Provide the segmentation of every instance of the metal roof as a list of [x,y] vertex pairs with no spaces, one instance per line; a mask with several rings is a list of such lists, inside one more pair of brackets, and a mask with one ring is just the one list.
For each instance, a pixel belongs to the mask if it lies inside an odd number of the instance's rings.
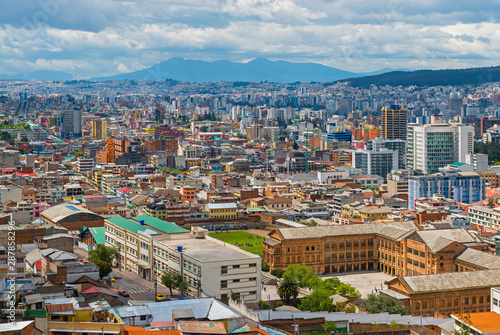
[[89,230],[97,244],[104,244],[105,242],[105,232],[104,227],[90,227]]
[[177,226],[175,223],[171,222],[164,221],[154,217],[148,216],[150,215],[142,215],[134,218],[134,220],[138,221],[139,222],[143,220],[145,224],[163,232],[170,234],[181,233],[185,233],[190,232],[187,230]]
[[47,209],[43,211],[41,215],[45,218],[53,222],[58,222],[68,217],[69,216],[82,213],[86,213],[98,216],[97,214],[87,209],[80,206],[74,205],[64,204],[60,204]]
[[213,203],[215,204],[210,203],[208,205],[207,203],[207,208],[210,209],[223,209],[232,208],[236,209],[237,207],[236,203]]
[[[156,235],[151,233],[154,232],[149,228],[138,223],[137,222],[126,219],[120,216],[115,216],[115,217],[107,219],[105,220],[123,229],[127,230],[136,234],[140,231],[144,232],[149,229],[148,235]],[[156,232],[154,233],[158,234],[160,233]]]
[[213,298],[203,298],[201,299],[195,299],[181,300],[167,301],[145,304],[151,312],[151,321],[155,322],[160,321],[172,321],[172,311],[180,309],[191,309],[196,319],[201,319],[218,320],[230,318],[240,317],[239,315],[227,306]]

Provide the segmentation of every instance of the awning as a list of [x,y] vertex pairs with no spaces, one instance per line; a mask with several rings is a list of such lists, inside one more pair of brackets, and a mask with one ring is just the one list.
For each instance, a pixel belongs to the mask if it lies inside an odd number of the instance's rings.
[[150,269],[151,267],[151,265],[150,264],[145,262],[141,260],[138,260],[137,263],[139,266],[145,269]]

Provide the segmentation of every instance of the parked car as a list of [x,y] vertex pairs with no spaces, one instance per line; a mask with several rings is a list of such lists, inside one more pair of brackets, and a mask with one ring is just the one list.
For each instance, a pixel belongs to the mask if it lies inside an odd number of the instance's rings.
[[166,297],[164,295],[160,294],[156,294],[156,301],[162,301],[166,300]]
[[124,297],[129,297],[129,294],[124,290],[120,290],[119,289],[118,294]]

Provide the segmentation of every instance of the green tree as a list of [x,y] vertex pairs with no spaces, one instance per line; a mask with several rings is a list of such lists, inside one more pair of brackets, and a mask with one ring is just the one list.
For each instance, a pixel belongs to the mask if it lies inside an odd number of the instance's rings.
[[259,300],[258,305],[259,310],[265,310],[269,309],[269,305],[266,301],[262,300]]
[[333,321],[326,321],[322,324],[322,328],[328,333],[332,333],[335,332],[338,328],[335,322]]
[[95,260],[101,260],[107,263],[111,264],[114,259],[116,258],[117,254],[118,251],[116,247],[105,246],[103,245],[98,245],[97,247],[89,252],[89,260],[95,263]]
[[299,309],[303,311],[319,312],[320,311],[335,312],[337,307],[333,304],[333,300],[329,291],[322,289],[317,289],[312,292],[309,296],[301,300],[299,304]]
[[321,282],[318,276],[313,273],[311,268],[303,264],[296,264],[294,265],[289,265],[286,270],[283,274],[282,278],[285,279],[292,280],[292,279],[296,281],[299,287],[307,288],[312,289]]
[[188,288],[188,283],[184,280],[179,280],[177,283],[177,287],[183,297],[184,297],[186,292],[187,292]]
[[409,308],[400,302],[390,297],[384,295],[380,295],[370,294],[366,300],[364,300],[360,303],[360,307],[365,310],[372,314],[377,313],[383,313],[396,314],[407,315],[410,313]]
[[261,266],[261,270],[265,272],[269,272],[270,270],[270,266],[264,261],[262,261]]
[[299,287],[297,282],[295,279],[288,277],[290,278],[283,278],[282,282],[279,286],[277,292],[281,299],[285,299],[289,304],[291,299],[297,297],[299,292]]
[[177,287],[177,286],[180,281],[180,275],[170,271],[166,271],[162,276],[161,281],[163,285],[170,289],[170,295],[173,295],[173,289]]
[[278,277],[278,278],[282,278],[283,274],[285,271],[285,270],[278,268],[276,268],[270,271],[271,275]]
[[98,266],[99,270],[99,277],[102,278],[108,275],[112,272],[112,268],[110,263],[104,261],[99,259],[95,259],[94,261],[91,261]]
[[84,153],[82,152],[76,152],[74,155],[75,158],[82,156],[84,156]]
[[392,330],[392,333],[394,333],[394,329],[395,330],[399,328],[399,323],[398,325],[397,321],[394,320],[390,322],[389,326]]
[[25,136],[24,135],[21,139],[21,142],[26,143],[24,142],[29,142],[28,138]]
[[451,333],[454,335],[471,335],[472,333],[471,329],[472,323],[470,314],[464,315],[460,313],[459,312],[458,317],[462,322],[459,323],[458,328],[458,329],[453,330]]

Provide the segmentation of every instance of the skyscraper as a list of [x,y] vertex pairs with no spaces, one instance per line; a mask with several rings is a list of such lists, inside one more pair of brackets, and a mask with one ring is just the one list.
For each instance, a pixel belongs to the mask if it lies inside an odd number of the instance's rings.
[[102,139],[106,139],[107,137],[107,121],[102,120],[98,120],[96,121],[92,121],[92,136],[93,138]]
[[465,163],[466,155],[473,152],[473,139],[474,130],[472,126],[466,126],[456,123],[450,124],[429,124],[421,126],[413,125],[408,127],[407,156],[407,167],[420,173],[433,173],[438,172],[439,168],[455,162],[460,162]]
[[405,109],[401,109],[399,105],[392,105],[388,108],[386,107],[381,110],[382,122],[382,136],[387,139],[393,140],[397,139],[406,140],[407,128],[407,112]]
[[61,138],[82,137],[82,115],[80,109],[75,108],[75,109],[64,110],[61,114],[62,114],[61,127]]

